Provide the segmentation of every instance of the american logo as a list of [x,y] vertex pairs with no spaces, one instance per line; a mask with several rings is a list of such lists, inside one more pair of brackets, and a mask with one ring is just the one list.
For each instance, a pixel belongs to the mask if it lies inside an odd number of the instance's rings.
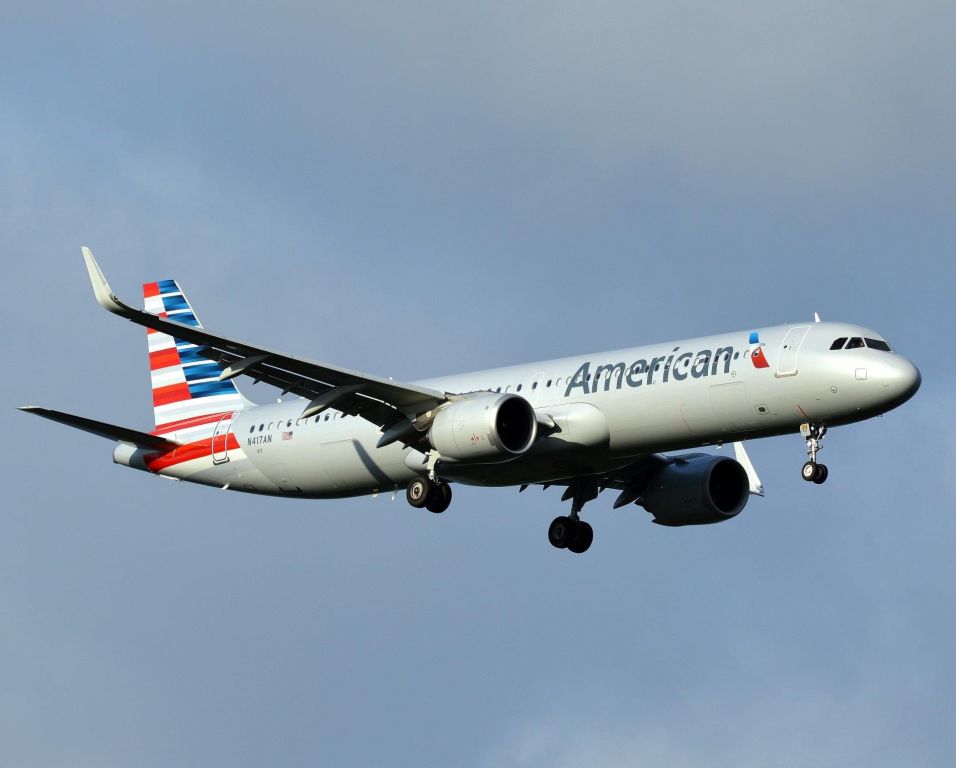
[[659,382],[666,383],[670,380],[682,381],[688,378],[696,379],[730,373],[732,361],[746,353],[756,369],[769,368],[770,364],[765,355],[757,332],[751,332],[750,337],[750,346],[746,352],[737,351],[731,346],[700,350],[696,352],[682,351],[676,346],[671,353],[648,359],[640,359],[630,364],[623,362],[597,364],[592,376],[592,361],[584,362],[569,380],[565,393],[567,398],[574,389],[581,388],[585,394],[594,394],[603,386],[604,391],[623,388],[625,384],[632,388],[652,385]]
[[765,368],[769,368],[770,364],[765,355],[763,350],[764,344],[760,343],[759,338],[759,333],[755,331],[750,334],[749,342],[751,346],[750,355],[751,360],[755,368],[760,369]]

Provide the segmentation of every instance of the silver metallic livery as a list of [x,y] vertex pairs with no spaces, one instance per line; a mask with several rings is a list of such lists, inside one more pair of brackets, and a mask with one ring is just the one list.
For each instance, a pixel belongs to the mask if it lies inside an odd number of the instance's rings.
[[[451,483],[487,486],[560,486],[572,509],[550,523],[550,544],[579,554],[589,549],[594,531],[580,516],[585,504],[607,489],[615,493],[614,507],[639,504],[662,526],[718,523],[738,515],[750,496],[764,491],[741,441],[798,431],[806,441],[808,459],[800,469],[805,480],[821,484],[829,472],[817,457],[828,428],[877,416],[907,401],[920,388],[920,371],[874,331],[852,324],[819,321],[769,327],[405,383],[300,358],[219,335],[202,328],[176,281],[160,281],[144,286],[146,310],[135,309],[116,298],[88,248],[82,248],[96,298],[105,309],[147,328],[156,426],[149,434],[34,406],[22,409],[115,440],[114,462],[191,482],[251,493],[321,499],[404,491],[411,506],[442,513],[452,500]],[[239,393],[233,380],[243,376],[268,383],[296,396],[270,405],[254,405]],[[736,458],[695,451],[699,447],[733,442]]]

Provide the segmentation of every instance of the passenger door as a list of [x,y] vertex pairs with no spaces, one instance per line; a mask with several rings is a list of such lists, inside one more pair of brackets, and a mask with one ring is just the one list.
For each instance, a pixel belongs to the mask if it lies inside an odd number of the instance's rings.
[[798,374],[798,355],[804,339],[811,328],[807,326],[795,326],[789,329],[783,339],[777,358],[776,377],[792,376]]
[[228,436],[231,428],[232,418],[232,414],[227,414],[221,418],[217,424],[212,437],[212,455],[214,464],[221,464],[229,461],[228,450]]

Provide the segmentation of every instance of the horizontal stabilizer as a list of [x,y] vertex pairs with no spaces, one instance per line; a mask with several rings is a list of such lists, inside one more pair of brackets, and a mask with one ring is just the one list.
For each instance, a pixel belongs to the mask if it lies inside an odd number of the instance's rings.
[[20,407],[21,411],[34,414],[102,437],[143,448],[164,451],[175,449],[179,444],[158,436],[54,410],[33,406]]

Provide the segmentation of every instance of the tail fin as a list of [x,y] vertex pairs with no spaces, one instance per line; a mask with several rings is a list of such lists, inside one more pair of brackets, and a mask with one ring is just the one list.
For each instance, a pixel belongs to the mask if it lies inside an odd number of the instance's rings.
[[[240,394],[233,381],[219,381],[222,366],[200,354],[201,349],[196,345],[147,328],[147,336],[156,432],[167,433],[208,425],[209,434],[221,418],[246,407],[249,402]],[[146,311],[192,327],[202,327],[176,280],[160,280],[143,286]]]

